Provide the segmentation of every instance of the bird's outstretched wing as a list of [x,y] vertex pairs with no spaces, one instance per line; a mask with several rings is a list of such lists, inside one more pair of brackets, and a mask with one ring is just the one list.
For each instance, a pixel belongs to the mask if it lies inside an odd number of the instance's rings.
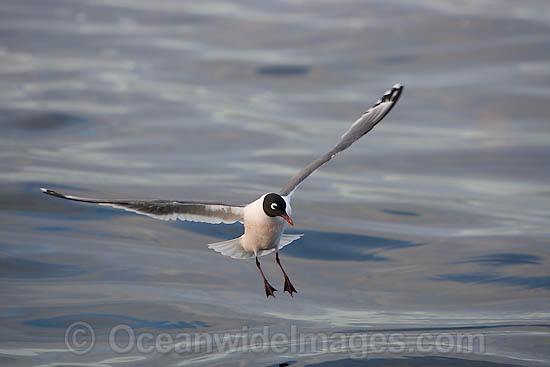
[[154,200],[103,200],[64,195],[48,189],[42,188],[40,190],[46,194],[60,198],[81,202],[92,203],[104,206],[108,206],[149,216],[150,217],[162,220],[180,220],[218,224],[222,223],[229,224],[237,222],[243,223],[244,207],[222,204],[176,201]]
[[396,83],[392,89],[386,92],[380,100],[379,100],[358,119],[356,120],[334,148],[311,163],[290,179],[286,185],[280,191],[281,195],[286,196],[292,193],[299,185],[303,181],[316,170],[321,166],[330,160],[333,156],[346,149],[356,141],[366,134],[387,115],[400,98],[404,87]]

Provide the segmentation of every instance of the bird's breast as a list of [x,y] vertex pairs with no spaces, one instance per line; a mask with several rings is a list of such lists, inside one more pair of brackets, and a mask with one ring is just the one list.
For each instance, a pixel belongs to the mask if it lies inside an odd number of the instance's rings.
[[248,250],[251,251],[265,250],[275,248],[279,243],[281,235],[285,228],[285,223],[284,219],[277,217],[273,218],[267,217],[268,218],[245,220],[245,232],[243,238],[243,247]]

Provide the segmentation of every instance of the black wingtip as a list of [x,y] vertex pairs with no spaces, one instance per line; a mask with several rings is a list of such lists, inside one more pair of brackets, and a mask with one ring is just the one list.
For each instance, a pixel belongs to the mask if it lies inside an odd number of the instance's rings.
[[386,91],[382,98],[381,99],[377,104],[385,102],[391,102],[396,103],[399,98],[404,88],[401,84],[398,83],[393,86],[391,90]]
[[392,87],[392,89],[385,92],[381,99],[380,99],[370,108],[374,108],[383,103],[387,102],[391,102],[394,104],[397,102],[401,95],[403,90],[404,90],[404,86],[398,83]]
[[404,86],[398,83],[392,87],[392,89],[385,92],[381,99],[380,99],[370,108],[372,109],[383,103],[390,102],[392,103],[390,107],[386,111],[384,115],[378,119],[381,120],[391,111],[400,97],[404,89]]
[[61,198],[66,198],[63,195],[56,192],[55,191],[44,188],[40,188],[41,191],[45,194]]

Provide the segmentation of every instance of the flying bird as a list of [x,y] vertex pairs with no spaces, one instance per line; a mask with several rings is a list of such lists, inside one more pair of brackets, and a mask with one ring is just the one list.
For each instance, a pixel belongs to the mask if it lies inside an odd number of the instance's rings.
[[237,222],[244,224],[244,234],[237,238],[225,241],[209,244],[208,247],[224,255],[237,259],[255,258],[256,264],[263,279],[267,299],[277,290],[269,283],[262,270],[258,257],[275,252],[277,262],[284,276],[284,290],[291,295],[298,292],[292,284],[279,259],[279,250],[303,236],[299,234],[284,234],[286,227],[294,225],[291,216],[291,199],[298,186],[316,170],[370,131],[386,116],[398,101],[403,91],[403,86],[396,84],[388,91],[370,108],[359,117],[343,135],[338,143],[328,152],[309,164],[288,181],[279,193],[267,193],[247,205],[237,206],[224,204],[186,201],[146,200],[104,200],[64,195],[52,190],[41,188],[44,193],[56,197],[81,202],[92,203],[133,212],[162,220],[182,220],[218,224],[222,223],[229,224]]

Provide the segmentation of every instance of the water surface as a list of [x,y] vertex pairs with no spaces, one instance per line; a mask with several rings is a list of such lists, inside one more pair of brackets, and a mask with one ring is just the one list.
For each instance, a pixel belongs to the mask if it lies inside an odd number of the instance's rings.
[[[89,365],[94,366],[181,365],[406,366],[549,365],[550,235],[550,124],[550,5],[545,1],[454,2],[392,0],[381,3],[276,1],[267,3],[248,1],[184,2],[169,0],[36,1],[2,1],[0,15],[0,364],[23,366]],[[210,200],[241,204],[281,188],[296,171],[331,147],[353,121],[397,81],[407,87],[399,104],[375,130],[304,183],[293,199],[294,232],[306,235],[281,252],[281,260],[299,292],[293,299],[279,290],[276,299],[266,299],[254,261],[236,261],[211,252],[206,244],[241,235],[240,226],[161,222],[108,208],[88,206],[44,196],[39,186],[90,197]],[[109,346],[109,333],[116,325],[129,325],[137,334],[222,333],[261,332],[266,325],[270,334],[314,333],[372,342],[372,335],[402,334],[404,350],[388,351],[392,343],[366,344],[360,359],[345,349],[300,350],[293,339],[281,350],[258,351],[255,347],[192,352],[115,352]],[[414,345],[420,334],[454,338],[459,333],[481,335],[485,348],[466,353],[423,351]],[[83,321],[95,328],[96,346],[82,356],[70,352],[64,342],[66,327]],[[273,285],[282,291],[282,277],[273,257],[263,257],[262,266]]]

